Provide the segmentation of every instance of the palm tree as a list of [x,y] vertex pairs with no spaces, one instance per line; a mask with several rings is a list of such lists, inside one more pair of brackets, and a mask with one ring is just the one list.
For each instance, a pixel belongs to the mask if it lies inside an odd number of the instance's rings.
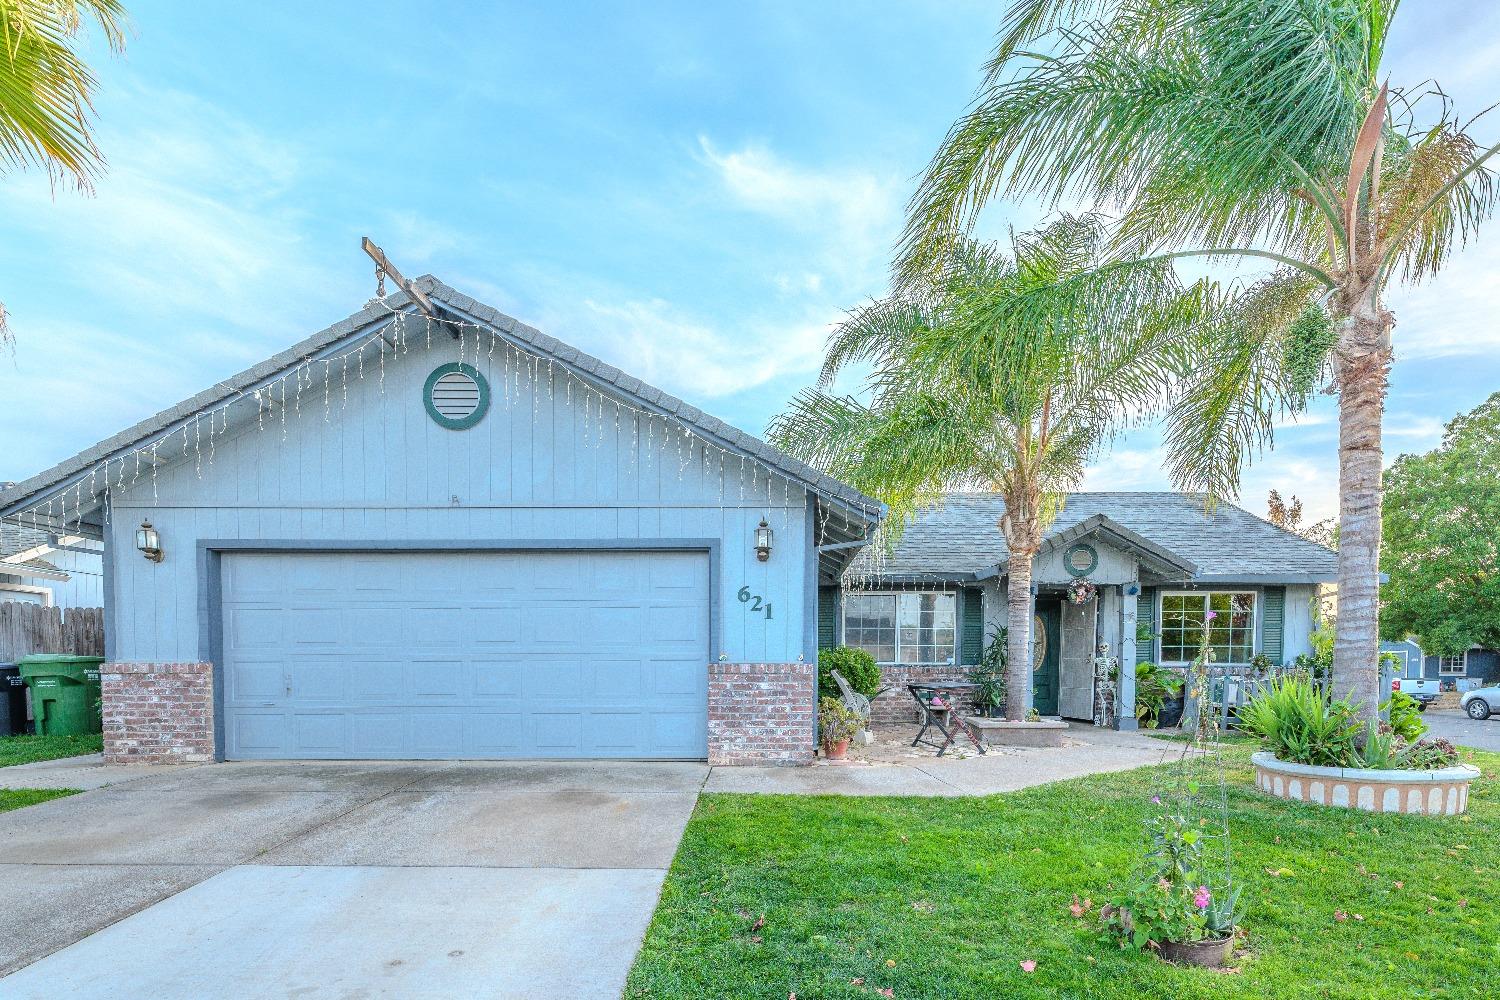
[[[119,0],[0,0],[0,171],[41,166],[54,181],[70,177],[81,190],[91,190],[93,180],[105,164],[93,139],[90,120],[96,78],[72,47],[87,18],[99,25],[111,50],[123,51],[128,18]],[[0,302],[0,345],[9,341],[4,305]]]
[[934,265],[954,232],[964,232],[990,197],[1026,194],[1109,205],[1122,213],[1114,248],[1118,258],[1202,256],[1271,260],[1277,269],[1248,288],[1230,287],[1202,299],[1212,312],[1202,326],[1198,366],[1188,369],[1168,416],[1169,465],[1176,484],[1217,497],[1235,494],[1243,456],[1269,447],[1276,412],[1301,409],[1312,391],[1329,384],[1339,399],[1339,605],[1333,680],[1374,714],[1379,702],[1377,640],[1382,418],[1395,320],[1384,299],[1393,278],[1412,283],[1431,276],[1492,211],[1497,193],[1485,163],[1500,146],[1483,149],[1434,84],[1393,91],[1381,82],[1381,60],[1399,0],[1013,0],[973,108],[948,133],[911,202],[899,271],[907,281]]
[[[1165,388],[1173,359],[1172,340],[1193,310],[1182,306],[1169,263],[1152,268],[1101,268],[1107,230],[1095,216],[1065,216],[1035,235],[1013,236],[1008,254],[964,238],[946,242],[941,265],[895,294],[855,311],[832,334],[818,387],[801,393],[771,427],[770,436],[779,446],[889,504],[894,532],[948,490],[979,487],[1002,493],[1006,509],[998,525],[1007,545],[1008,716],[1022,721],[1031,707],[1032,562],[1066,492],[1080,483],[1087,464],[1122,422],[1147,412]],[[853,364],[869,364],[868,403],[827,391],[838,374]]]

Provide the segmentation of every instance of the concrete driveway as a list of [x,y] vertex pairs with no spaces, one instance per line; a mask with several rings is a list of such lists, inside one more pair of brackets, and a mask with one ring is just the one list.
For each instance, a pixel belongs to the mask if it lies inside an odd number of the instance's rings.
[[8,998],[170,1000],[218,996],[297,998],[618,996],[657,899],[664,875],[709,769],[699,764],[461,762],[457,763],[230,763],[136,774],[95,791],[0,815],[0,974],[0,994]]

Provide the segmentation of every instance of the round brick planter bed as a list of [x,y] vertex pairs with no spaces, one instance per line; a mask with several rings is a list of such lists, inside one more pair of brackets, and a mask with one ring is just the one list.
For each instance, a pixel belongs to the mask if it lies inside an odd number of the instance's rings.
[[1163,942],[1158,945],[1158,953],[1161,958],[1174,964],[1213,968],[1223,967],[1229,958],[1233,941],[1232,937],[1188,942]]
[[1262,792],[1282,799],[1383,813],[1403,813],[1433,815],[1459,815],[1467,810],[1469,784],[1481,775],[1478,769],[1467,764],[1427,771],[1382,770],[1309,766],[1279,760],[1271,753],[1262,751],[1252,755],[1257,786]]

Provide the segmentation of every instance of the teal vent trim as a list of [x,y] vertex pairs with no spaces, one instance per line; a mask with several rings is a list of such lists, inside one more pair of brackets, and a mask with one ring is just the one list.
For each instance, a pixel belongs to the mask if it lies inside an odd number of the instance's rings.
[[978,663],[982,655],[984,638],[983,601],[982,589],[974,588],[965,588],[961,593],[959,662],[963,665],[973,665]]
[[1285,587],[1269,587],[1264,590],[1263,604],[1262,653],[1277,665],[1282,662],[1284,651]]
[[475,426],[485,415],[490,403],[490,388],[483,374],[470,364],[454,362],[439,366],[427,378],[423,392],[423,402],[429,415],[439,426],[452,430],[462,430]]

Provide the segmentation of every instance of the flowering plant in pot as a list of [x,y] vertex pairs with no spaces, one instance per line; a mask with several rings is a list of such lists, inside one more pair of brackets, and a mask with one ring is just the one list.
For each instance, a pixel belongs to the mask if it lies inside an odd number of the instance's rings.
[[830,759],[840,760],[845,758],[849,743],[854,736],[863,729],[864,721],[860,714],[846,707],[840,699],[825,697],[819,701],[819,717],[818,722],[820,741],[825,756]]
[[1238,912],[1239,889],[1228,886],[1216,890],[1209,887],[1204,865],[1203,826],[1191,823],[1186,816],[1165,809],[1148,822],[1151,843],[1149,872],[1135,885],[1121,893],[1101,910],[1109,936],[1123,948],[1151,949],[1164,959],[1181,964],[1220,966],[1227,960],[1233,944]]

